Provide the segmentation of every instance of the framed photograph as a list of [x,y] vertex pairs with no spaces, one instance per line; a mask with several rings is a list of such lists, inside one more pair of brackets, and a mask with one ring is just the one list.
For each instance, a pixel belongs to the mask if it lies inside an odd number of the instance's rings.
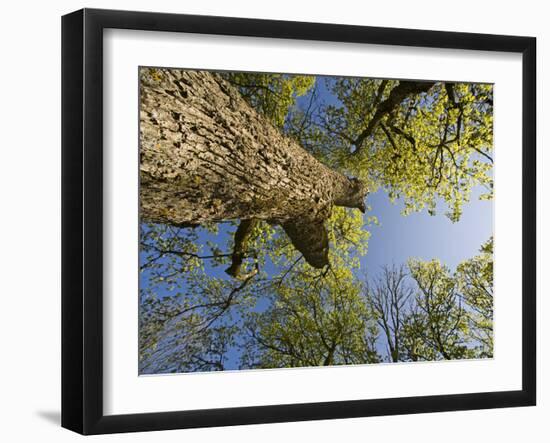
[[83,434],[93,434],[536,405],[535,311],[536,212],[535,147],[535,38],[231,18],[84,9],[62,17],[62,426]]

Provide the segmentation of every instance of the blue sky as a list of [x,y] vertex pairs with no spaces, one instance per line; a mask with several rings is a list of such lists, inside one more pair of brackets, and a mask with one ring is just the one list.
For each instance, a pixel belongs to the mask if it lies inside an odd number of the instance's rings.
[[381,225],[370,227],[372,235],[369,241],[368,253],[361,261],[362,267],[369,268],[373,270],[385,264],[401,264],[411,257],[416,257],[426,260],[437,258],[453,269],[462,261],[476,255],[482,243],[488,240],[492,233],[492,201],[478,200],[479,190],[474,190],[471,202],[464,205],[462,217],[459,222],[453,223],[444,214],[445,205],[440,205],[440,209],[435,216],[428,215],[426,211],[411,214],[405,217],[400,214],[403,205],[398,203],[392,204],[384,193],[380,191],[366,198]]

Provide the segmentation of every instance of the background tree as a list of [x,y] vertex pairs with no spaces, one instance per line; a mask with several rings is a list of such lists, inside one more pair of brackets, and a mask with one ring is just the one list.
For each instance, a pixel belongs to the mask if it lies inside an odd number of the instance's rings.
[[292,277],[268,293],[269,308],[261,312],[250,314],[246,326],[248,337],[242,368],[318,366],[349,364],[374,363],[380,361],[375,347],[377,329],[367,305],[362,301],[359,288],[350,277],[339,275],[350,271],[341,266],[325,277],[320,273],[314,276],[307,272],[302,272],[305,265],[301,264]]
[[[231,261],[234,223],[225,235],[218,225],[208,228],[168,228],[164,225],[154,225],[148,228],[142,227],[142,267],[140,315],[140,351],[142,373],[193,371],[198,366],[192,362],[212,361],[212,353],[218,358],[213,369],[221,368],[238,342],[242,345],[245,322],[253,311],[266,309],[267,294],[281,294],[299,290],[311,292],[311,302],[326,307],[326,295],[321,294],[321,288],[336,287],[360,287],[354,272],[359,266],[359,257],[366,252],[369,233],[356,228],[363,225],[362,217],[356,213],[351,215],[343,208],[334,211],[329,222],[328,237],[331,243],[331,268],[318,270],[308,265],[279,226],[257,226],[250,238],[250,246],[269,253],[244,260],[242,274],[249,276],[243,280],[228,278],[223,271]],[[224,253],[219,247],[224,244],[228,252]],[[302,280],[313,284],[296,284]]]
[[362,223],[361,217],[348,217],[345,210],[336,211],[331,218],[329,235],[331,242],[335,246],[331,248],[330,267],[321,271],[312,269],[292,247],[285,248],[289,256],[272,256],[273,261],[284,270],[279,275],[268,280],[259,287],[259,298],[269,306],[258,312],[243,312],[245,333],[248,337],[243,341],[245,350],[241,363],[243,368],[312,366],[379,362],[375,344],[378,333],[372,313],[368,305],[364,303],[356,273],[359,267],[359,254],[365,253],[367,236],[354,237],[357,230],[355,225]]
[[409,338],[404,342],[411,360],[421,360],[457,359],[471,357],[467,343],[467,321],[464,308],[457,291],[457,282],[452,276],[448,268],[435,260],[425,262],[413,259],[407,264],[418,289],[416,293],[413,311],[405,327],[405,336]]
[[217,246],[210,241],[204,246],[198,240],[199,236],[209,236],[215,239],[216,227],[191,230],[161,225],[141,226],[140,326],[139,332],[140,373],[151,373],[208,370],[224,370],[226,357],[239,330],[233,319],[236,306],[251,304],[251,295],[249,285],[252,275],[242,281],[212,275],[213,271],[227,264],[230,254],[222,254]]
[[405,267],[403,265],[399,267],[393,266],[387,266],[383,267],[380,275],[371,281],[367,279],[365,290],[368,304],[374,314],[380,330],[385,339],[388,355],[392,362],[396,362],[405,360],[403,345],[405,330],[404,332],[405,325],[410,319],[411,314],[410,309],[414,293],[413,289],[407,282],[408,275]]
[[478,357],[493,357],[493,309],[494,305],[493,296],[493,239],[492,237],[481,246],[479,255],[463,262],[458,266],[456,275],[458,280],[462,299],[469,308],[467,314],[469,325],[469,330],[474,340],[478,342]]
[[382,357],[394,362],[401,361],[411,361],[492,357],[493,353],[492,327],[493,323],[492,275],[492,237],[480,249],[481,254],[460,263],[454,274],[437,260],[425,261],[414,259],[409,260],[407,267],[384,266],[378,276],[367,279],[365,283],[365,293],[367,302],[375,316],[380,332],[379,342],[388,350]]

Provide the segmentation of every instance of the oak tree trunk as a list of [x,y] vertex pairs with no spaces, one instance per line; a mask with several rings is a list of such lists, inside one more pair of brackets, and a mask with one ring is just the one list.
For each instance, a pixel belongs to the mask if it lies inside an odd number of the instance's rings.
[[283,226],[295,246],[314,267],[321,267],[327,264],[328,245],[324,224],[334,205],[364,209],[363,199],[367,191],[359,180],[351,179],[324,165],[291,139],[285,136],[246,102],[235,88],[218,75],[204,71],[188,71],[172,69],[141,68],[140,73],[140,199],[142,221],[188,226],[209,222],[229,220],[262,220]]

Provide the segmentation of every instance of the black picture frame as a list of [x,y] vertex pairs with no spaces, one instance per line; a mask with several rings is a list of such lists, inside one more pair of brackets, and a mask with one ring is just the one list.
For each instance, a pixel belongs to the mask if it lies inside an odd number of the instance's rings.
[[[64,16],[62,20],[62,426],[83,434],[95,434],[310,420],[524,406],[535,405],[536,401],[536,141],[536,38],[387,28],[173,14],[83,9]],[[326,41],[506,52],[522,54],[522,150],[523,162],[522,241],[522,390],[511,391],[311,403],[118,415],[103,415],[103,341],[102,337],[103,311],[102,287],[103,279],[103,150],[102,146],[103,94],[103,30],[108,28]]]

